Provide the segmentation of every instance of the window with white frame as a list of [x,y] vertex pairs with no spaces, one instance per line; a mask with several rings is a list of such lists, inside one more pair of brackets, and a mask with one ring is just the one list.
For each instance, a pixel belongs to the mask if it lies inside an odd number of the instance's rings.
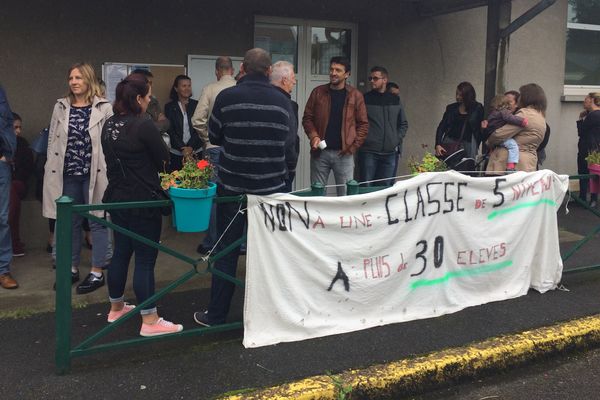
[[565,94],[578,95],[584,95],[592,91],[600,89],[600,0],[568,0],[568,10],[565,73]]

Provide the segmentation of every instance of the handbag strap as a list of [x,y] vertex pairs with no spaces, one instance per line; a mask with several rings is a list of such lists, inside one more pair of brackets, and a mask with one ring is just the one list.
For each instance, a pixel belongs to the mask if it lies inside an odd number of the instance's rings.
[[[157,191],[151,187],[138,176],[132,168],[128,168],[124,165],[119,157],[117,157],[116,153],[113,147],[112,140],[109,136],[105,142],[108,144],[108,147],[111,152],[113,156],[117,161],[120,167],[123,178],[127,179],[128,176],[125,172],[125,170],[129,171],[136,181],[146,188],[151,194]],[[140,122],[135,118],[131,125],[127,126],[127,130],[131,129],[136,126],[139,126]]]
[[461,130],[461,134],[459,138],[459,142],[462,142],[463,140],[466,128],[466,126],[468,122],[470,115],[471,114],[467,114],[467,117],[464,122]]

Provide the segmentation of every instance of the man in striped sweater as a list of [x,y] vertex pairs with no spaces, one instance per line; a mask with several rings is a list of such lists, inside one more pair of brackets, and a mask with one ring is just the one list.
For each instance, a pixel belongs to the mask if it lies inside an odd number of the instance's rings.
[[[246,53],[242,67],[245,74],[234,87],[224,89],[217,97],[208,123],[209,139],[212,144],[222,146],[223,151],[220,158],[218,190],[219,196],[232,196],[244,194],[256,194],[265,195],[283,191],[289,168],[295,164],[297,156],[294,147],[296,134],[293,121],[294,116],[290,99],[269,83],[272,62],[267,52],[261,49],[255,48]],[[207,311],[194,313],[194,318],[197,323],[204,326],[224,323],[228,313],[235,286],[230,282],[213,275],[210,302]],[[239,205],[235,203],[219,203],[217,208],[219,236],[224,234],[217,248],[220,251],[243,235],[246,219],[245,215],[238,213]],[[235,276],[239,253],[239,247],[213,264],[215,268],[231,276]]]

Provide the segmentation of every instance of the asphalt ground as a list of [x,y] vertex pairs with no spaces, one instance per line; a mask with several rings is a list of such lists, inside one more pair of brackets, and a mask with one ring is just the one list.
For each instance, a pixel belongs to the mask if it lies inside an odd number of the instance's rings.
[[575,352],[531,365],[515,370],[501,372],[478,379],[471,383],[459,385],[410,398],[414,400],[515,400],[527,399],[566,400],[597,399],[600,388],[600,349],[583,352]]
[[[61,377],[54,372],[54,313],[44,312],[23,318],[5,318],[0,320],[0,341],[2,345],[0,381],[0,398],[5,399],[148,399],[161,398],[208,399],[238,390],[267,387],[312,376],[358,369],[405,359],[485,340],[597,314],[600,309],[600,270],[564,275],[563,282],[568,291],[556,290],[542,295],[534,291],[523,297],[469,308],[451,315],[385,326],[352,333],[246,350],[241,343],[243,332],[239,330],[207,336],[172,340],[92,355],[74,359],[70,373]],[[161,301],[159,311],[162,315],[187,327],[193,327],[192,313],[207,305],[209,292],[204,284],[193,289],[171,294]],[[84,304],[73,312],[73,342],[77,343],[105,325],[107,307],[105,303]],[[573,246],[572,239],[591,231],[600,220],[583,209],[571,207],[569,216],[564,217],[564,207],[559,214],[563,250]],[[596,263],[600,239],[596,237],[565,263],[567,268]],[[133,318],[107,340],[136,338],[139,328],[139,319]],[[237,290],[229,320],[238,322],[242,317],[242,290]],[[27,295],[20,294],[21,304],[26,305]],[[427,388],[414,386],[414,392]]]

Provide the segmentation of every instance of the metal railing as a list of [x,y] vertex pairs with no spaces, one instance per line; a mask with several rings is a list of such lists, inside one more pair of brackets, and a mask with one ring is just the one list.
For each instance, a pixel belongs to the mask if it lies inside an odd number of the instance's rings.
[[[589,233],[577,242],[561,256],[564,263],[570,258],[587,243],[599,233],[600,233],[600,224],[596,224]],[[593,264],[595,265],[573,267],[563,270],[563,274],[566,274],[582,272],[594,270],[600,268],[600,264]],[[579,205],[596,216],[596,217],[600,217],[600,211],[591,207],[577,196],[573,196],[572,199]],[[596,174],[584,174],[569,176],[569,180],[576,180],[583,179],[581,180],[598,179]]]
[[[214,326],[184,330],[180,332],[152,337],[140,337],[103,344],[93,344],[112,332],[135,315],[148,304],[155,302],[196,275],[214,274],[243,288],[245,283],[237,279],[213,268],[214,263],[245,242],[246,236],[241,237],[214,255],[210,256],[207,261],[187,256],[159,243],[155,242],[97,216],[90,214],[90,211],[138,208],[152,208],[170,206],[170,200],[82,205],[74,205],[71,198],[64,196],[57,200],[56,251],[56,339],[55,365],[59,374],[68,372],[73,358],[109,350],[123,348],[146,343],[176,338],[194,336],[242,328],[242,322],[234,322]],[[73,212],[172,256],[190,265],[190,270],[143,302],[137,305],[135,309],[87,338],[72,348],[72,327],[71,280],[72,216]],[[563,255],[563,262],[571,257],[600,231],[600,223]],[[360,186],[358,182],[351,180],[346,185],[347,195],[353,195],[372,192],[386,188],[381,186]],[[310,191],[293,193],[299,196],[324,196],[327,188],[320,184],[313,184]],[[215,203],[230,202],[245,202],[245,196],[215,197]],[[573,267],[563,271],[565,274],[599,269],[600,265]],[[600,218],[600,212],[574,196],[573,200]],[[590,179],[596,175],[573,175],[568,179]],[[206,263],[204,270],[198,268]]]
[[[104,219],[91,214],[90,211],[107,211],[120,209],[169,207],[171,200],[113,203],[82,205],[74,205],[72,199],[63,195],[57,201],[56,244],[56,339],[55,364],[58,374],[68,373],[73,358],[92,354],[104,351],[175,338],[204,335],[205,334],[243,328],[242,322],[234,322],[214,326],[184,330],[180,332],[152,337],[140,337],[103,344],[94,344],[99,340],[115,330],[135,315],[147,305],[155,302],[188,280],[198,275],[213,274],[231,282],[240,287],[244,287],[244,283],[238,279],[213,268],[214,263],[246,241],[245,235],[214,255],[209,257],[207,261],[190,257],[164,245],[155,242]],[[82,216],[185,262],[192,267],[188,271],[114,322],[104,327],[72,348],[72,323],[71,268],[72,233],[72,216],[74,212]],[[325,194],[324,185],[314,184],[311,190],[297,194],[304,196],[321,196]],[[215,203],[230,202],[245,202],[245,196],[215,197]],[[206,262],[206,267],[202,269],[198,268]]]

